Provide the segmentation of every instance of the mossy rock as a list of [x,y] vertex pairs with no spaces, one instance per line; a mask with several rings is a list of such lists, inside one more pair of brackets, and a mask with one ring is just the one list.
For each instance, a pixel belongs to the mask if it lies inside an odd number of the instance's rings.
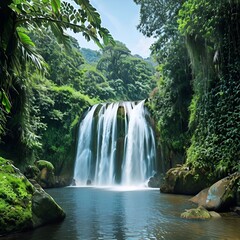
[[207,173],[202,169],[198,169],[192,168],[186,165],[182,165],[184,166],[180,166],[173,168],[172,168],[167,172],[164,180],[162,185],[160,187],[160,191],[164,193],[172,193],[179,194],[194,195],[210,185],[214,182],[214,180],[207,177]]
[[24,174],[28,179],[32,179],[37,180],[38,177],[40,173],[40,171],[38,167],[34,165],[31,165],[27,166],[25,171]]
[[40,171],[45,168],[49,171],[54,172],[54,167],[52,163],[48,161],[44,160],[40,160],[36,162],[36,165]]
[[[34,227],[42,225],[52,221],[62,220],[65,216],[65,214],[61,208],[57,205],[51,197],[40,188],[41,190],[32,185],[22,173],[16,168],[12,165],[11,161],[4,159],[0,156],[0,236],[6,234],[16,232],[34,228]],[[41,211],[42,215],[36,219],[36,212]],[[39,196],[42,196],[43,199],[49,199],[42,204]],[[53,210],[49,216],[50,209]],[[42,216],[43,215],[47,216],[47,219]],[[41,206],[40,208],[35,207],[37,206]]]
[[191,219],[195,219],[206,220],[211,218],[211,214],[204,208],[200,206],[200,207],[192,209],[189,209],[184,212],[181,214],[181,218]]
[[54,165],[53,167],[53,164],[45,160],[40,160],[35,163],[37,167],[40,171],[36,180],[43,188],[50,188],[55,186]]
[[32,182],[35,188],[32,199],[32,213],[33,227],[37,227],[43,225],[47,223],[57,222],[60,221],[65,218],[65,214],[61,208],[54,200],[51,196],[44,191],[38,183],[33,181],[34,182]]
[[4,159],[0,157],[0,235],[9,232],[20,231],[31,227],[32,211],[31,212],[32,204],[31,200],[33,192],[33,187],[25,177],[21,175],[18,169],[14,168],[10,161]]

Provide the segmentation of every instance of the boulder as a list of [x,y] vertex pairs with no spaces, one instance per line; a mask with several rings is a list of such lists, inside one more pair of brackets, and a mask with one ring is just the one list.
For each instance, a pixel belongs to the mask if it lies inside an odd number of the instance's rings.
[[208,173],[203,169],[199,169],[191,168],[186,165],[182,165],[184,166],[180,166],[173,168],[172,168],[167,172],[164,180],[161,186],[160,187],[160,191],[164,193],[172,193],[179,194],[194,195],[196,194],[203,189],[210,185],[209,183],[213,181],[213,180],[208,178]]
[[209,189],[210,188],[205,188],[196,195],[189,200],[190,201],[194,203],[198,204],[198,206],[205,206],[208,193]]
[[154,174],[154,176],[149,178],[148,183],[148,187],[153,188],[160,188],[161,180],[161,176],[158,174]]
[[24,174],[28,179],[32,179],[37,180],[40,174],[40,172],[39,168],[35,165],[28,165],[25,170]]
[[182,213],[181,216],[182,218],[191,219],[195,219],[206,220],[212,218],[221,218],[221,215],[218,213],[213,211],[209,211],[203,207],[201,206],[200,206],[197,208],[189,209]]
[[3,235],[15,232],[19,232],[24,230],[31,229],[52,222],[63,220],[65,216],[64,211],[57,204],[39,185],[35,184],[31,184],[27,178],[8,160],[4,159],[0,157],[0,236]]
[[240,182],[240,173],[235,173],[233,174],[220,180],[215,183],[209,188],[203,190],[194,197],[190,199],[190,201],[202,206],[209,210],[219,211],[223,211],[228,210],[232,207],[237,205],[238,201],[238,189]]
[[60,175],[62,176],[56,176],[54,172],[54,166],[49,162],[45,160],[40,160],[35,162],[35,165],[29,165],[25,170],[24,175],[29,179],[35,180],[41,187],[46,188],[63,187],[67,186],[71,184],[72,177],[68,176]]
[[37,167],[40,171],[39,176],[38,174],[37,182],[44,188],[54,187],[56,180],[55,182],[54,170],[54,166],[49,162],[45,160],[40,160],[36,162],[36,165]]
[[33,226],[34,228],[48,223],[61,221],[65,218],[65,214],[61,208],[54,200],[51,196],[44,191],[38,183],[34,182],[33,183],[35,188],[32,197],[32,218]]
[[204,207],[200,206],[200,207],[192,209],[189,209],[187,210],[181,214],[181,218],[192,219],[198,219],[203,220],[210,219],[211,217],[211,215]]
[[86,185],[92,185],[92,182],[89,178],[86,183]]

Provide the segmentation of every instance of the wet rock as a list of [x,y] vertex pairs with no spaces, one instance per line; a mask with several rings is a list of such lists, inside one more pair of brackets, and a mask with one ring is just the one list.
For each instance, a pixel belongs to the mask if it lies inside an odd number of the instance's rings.
[[201,205],[200,207],[192,209],[189,209],[184,212],[181,214],[181,218],[192,219],[199,219],[204,220],[209,219],[211,218],[211,214],[203,207]]
[[236,214],[240,215],[240,207],[235,207],[231,210],[233,210],[233,212],[238,213]]
[[200,206],[205,206],[208,193],[209,189],[210,188],[205,188],[205,189],[201,191],[196,195],[189,200],[190,201],[199,205]]
[[214,211],[209,211],[209,215],[210,214],[212,218],[221,218],[221,215],[218,213]]
[[192,168],[192,170],[189,166],[183,165],[184,166],[180,166],[173,168],[172,168],[167,172],[164,180],[162,185],[160,187],[160,191],[164,193],[172,193],[179,194],[194,195],[201,191],[203,189],[209,186],[209,182],[215,182],[211,179],[207,178],[208,173],[203,169],[198,169]]
[[161,180],[161,176],[158,174],[154,174],[154,176],[149,178],[148,183],[148,187],[153,188],[160,188]]
[[0,157],[0,236],[6,234],[32,229],[38,226],[46,224],[52,222],[63,220],[65,214],[63,211],[49,195],[33,180],[34,185],[30,183],[28,179],[16,168],[12,164],[11,162],[7,160]]
[[239,173],[235,173],[228,177],[222,179],[213,184],[211,187],[203,190],[194,197],[190,199],[190,201],[202,206],[209,210],[220,211],[229,210],[231,206],[236,206],[237,204],[237,196],[238,188],[240,181],[240,175]]
[[46,224],[49,223],[62,221],[65,217],[65,214],[61,207],[55,202],[53,198],[42,189],[40,185],[35,182],[34,185],[35,189],[32,198],[32,216],[33,228],[38,227]]
[[86,183],[86,185],[91,185],[92,183],[92,182],[89,178]]
[[76,181],[77,180],[73,179],[72,180],[71,186],[76,186]]

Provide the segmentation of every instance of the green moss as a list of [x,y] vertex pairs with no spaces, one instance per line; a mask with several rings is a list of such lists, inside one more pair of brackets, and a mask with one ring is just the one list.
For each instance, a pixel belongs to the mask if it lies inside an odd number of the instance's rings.
[[0,172],[5,171],[3,172],[9,173],[13,173],[15,172],[14,169],[11,164],[10,161],[7,160],[1,157],[0,158]]
[[54,171],[54,167],[53,164],[45,160],[38,160],[36,164],[40,171],[41,170],[44,168],[47,168],[47,170],[52,171]]
[[187,210],[183,213],[181,215],[182,218],[191,219],[199,219],[203,220],[210,219],[211,217],[210,213],[204,208],[200,206],[201,207],[199,207],[195,209],[189,209]]
[[31,226],[32,213],[31,209],[32,205],[31,198],[32,198],[33,188],[32,186],[23,175],[18,174],[18,170],[13,167],[9,161],[4,159],[0,157],[0,234],[12,231],[16,231],[24,229],[27,227]]

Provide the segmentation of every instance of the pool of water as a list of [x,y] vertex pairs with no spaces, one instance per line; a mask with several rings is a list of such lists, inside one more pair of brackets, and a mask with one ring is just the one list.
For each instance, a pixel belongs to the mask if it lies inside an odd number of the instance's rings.
[[62,223],[45,226],[32,231],[1,238],[1,240],[5,239],[42,240],[62,240],[69,239],[73,240],[84,239],[117,239],[121,240],[128,239],[168,239],[172,240],[185,239],[195,239],[199,240],[212,239],[240,239],[240,218],[233,215],[229,215],[218,219],[213,219],[205,221],[199,220],[188,220],[180,218],[180,214],[186,209],[193,207],[188,201],[189,196],[162,194],[157,190],[135,189],[113,188],[75,187],[69,187],[58,189],[51,189],[47,191],[63,208],[68,216]]

